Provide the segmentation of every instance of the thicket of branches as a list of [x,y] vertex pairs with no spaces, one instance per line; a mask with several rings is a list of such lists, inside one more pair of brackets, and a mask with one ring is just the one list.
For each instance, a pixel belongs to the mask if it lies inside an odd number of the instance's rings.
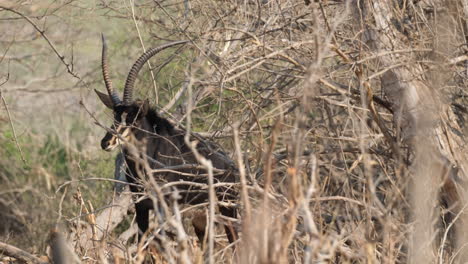
[[[467,62],[467,30],[468,2],[464,0],[450,1],[349,1],[265,0],[261,1],[157,0],[151,1],[41,1],[37,3],[10,1],[0,4],[0,20],[4,34],[0,37],[1,119],[0,201],[1,241],[39,255],[51,254],[58,247],[76,261],[90,262],[145,261],[146,244],[137,245],[134,235],[136,231],[129,194],[113,195],[114,164],[113,155],[99,151],[99,140],[106,132],[100,127],[112,124],[112,117],[97,101],[93,89],[104,91],[100,69],[100,33],[104,32],[109,42],[111,77],[120,89],[132,62],[146,49],[169,41],[187,39],[191,44],[160,53],[142,72],[136,86],[138,98],[148,98],[162,115],[179,127],[193,131],[223,147],[239,168],[239,199],[235,203],[241,215],[233,224],[242,234],[235,246],[228,244],[220,229],[210,235],[216,243],[213,252],[201,249],[187,223],[196,210],[206,212],[208,207],[189,208],[169,200],[170,211],[163,226],[173,231],[177,238],[165,240],[165,253],[155,253],[157,260],[191,263],[204,261],[254,263],[363,263],[451,263],[466,260],[465,250],[467,221],[465,211],[467,173],[465,137]],[[0,254],[21,259],[34,259],[34,256],[18,255],[1,243]],[[217,215],[216,222],[228,221]]]

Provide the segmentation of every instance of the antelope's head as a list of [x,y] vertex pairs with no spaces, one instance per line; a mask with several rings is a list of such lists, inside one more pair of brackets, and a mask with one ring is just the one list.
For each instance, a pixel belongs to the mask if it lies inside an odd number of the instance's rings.
[[107,56],[107,47],[104,35],[102,35],[103,46],[102,51],[102,69],[103,77],[107,91],[107,95],[96,90],[95,91],[102,102],[109,108],[113,110],[114,121],[111,127],[101,141],[101,148],[106,151],[111,151],[117,147],[121,143],[130,141],[133,139],[140,139],[143,135],[144,131],[150,131],[151,127],[146,117],[149,110],[149,104],[148,100],[132,100],[133,88],[138,74],[142,67],[148,60],[159,52],[165,49],[173,46],[187,43],[189,41],[179,41],[173,42],[150,49],[143,54],[138,59],[133,65],[127,77],[124,88],[123,95],[123,100],[120,99],[117,93],[112,86],[108,71]]

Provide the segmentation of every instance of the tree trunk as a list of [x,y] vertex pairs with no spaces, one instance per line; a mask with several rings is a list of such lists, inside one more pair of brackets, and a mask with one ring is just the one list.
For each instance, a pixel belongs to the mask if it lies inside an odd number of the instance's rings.
[[[376,63],[380,68],[375,71],[381,71],[380,81],[382,92],[392,104],[396,141],[390,144],[402,142],[408,144],[414,155],[408,176],[412,177],[410,192],[414,225],[410,256],[411,263],[431,263],[435,261],[434,226],[434,210],[438,202],[438,193],[456,218],[460,214],[455,226],[457,235],[453,242],[455,253],[466,241],[464,234],[466,221],[462,210],[466,196],[465,192],[468,168],[467,155],[464,150],[465,140],[454,113],[440,91],[447,73],[443,71],[450,64],[449,60],[440,58],[451,55],[450,47],[457,37],[456,27],[451,20],[451,13],[441,8],[445,2],[441,1],[430,7],[439,15],[428,22],[435,35],[427,36],[431,43],[424,43],[418,47],[411,47],[411,38],[404,31],[404,23],[405,15],[395,1],[383,0],[381,1],[356,2],[355,16],[361,21],[362,41],[370,47],[372,53],[385,55],[377,56]],[[434,50],[429,55],[438,63],[426,72],[422,65],[416,62],[427,48]],[[438,245],[441,254],[444,244],[442,239],[442,245]],[[375,25],[371,28],[369,20],[374,20]],[[463,1],[465,5],[463,11],[467,10],[466,1]],[[447,27],[454,31],[446,31]],[[413,34],[425,32],[417,32],[413,30]],[[440,261],[444,258],[439,254]],[[396,16],[400,14],[403,18]]]

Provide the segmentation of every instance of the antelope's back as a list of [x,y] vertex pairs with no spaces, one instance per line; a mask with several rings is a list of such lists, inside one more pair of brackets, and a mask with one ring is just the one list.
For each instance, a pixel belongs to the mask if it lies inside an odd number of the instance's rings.
[[[158,181],[173,182],[178,182],[177,188],[182,197],[183,203],[196,204],[208,201],[208,193],[206,188],[196,186],[200,184],[206,187],[208,181],[206,168],[199,165],[191,149],[185,144],[184,139],[185,131],[178,131],[176,137],[173,137],[173,144],[178,145],[181,152],[180,158],[176,163],[191,165],[196,165],[198,168],[182,168],[176,173],[167,173],[155,175]],[[212,142],[199,137],[197,139],[199,142],[196,147],[198,152],[203,156],[211,161],[214,169],[214,183],[234,183],[238,182],[237,169],[232,159],[218,146]],[[227,185],[215,188],[219,198],[220,196],[224,199],[235,200],[237,196],[237,192],[233,186]],[[167,163],[169,161],[165,158]]]

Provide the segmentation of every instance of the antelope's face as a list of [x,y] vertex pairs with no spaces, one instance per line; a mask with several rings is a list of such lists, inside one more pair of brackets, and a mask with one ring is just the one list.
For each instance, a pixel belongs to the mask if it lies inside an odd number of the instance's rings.
[[125,142],[130,140],[131,126],[135,125],[133,121],[128,118],[128,111],[124,111],[127,109],[121,109],[124,107],[115,107],[117,108],[114,112],[114,121],[111,127],[111,131],[108,131],[102,139],[101,142],[101,148],[106,151],[111,151],[115,149],[119,145]]
[[113,151],[117,146],[140,139],[140,134],[147,129],[146,125],[147,123],[146,116],[149,106],[148,101],[140,102],[142,101],[137,101],[130,106],[118,105],[113,108],[114,121],[110,129],[101,140],[101,148],[106,151]]

